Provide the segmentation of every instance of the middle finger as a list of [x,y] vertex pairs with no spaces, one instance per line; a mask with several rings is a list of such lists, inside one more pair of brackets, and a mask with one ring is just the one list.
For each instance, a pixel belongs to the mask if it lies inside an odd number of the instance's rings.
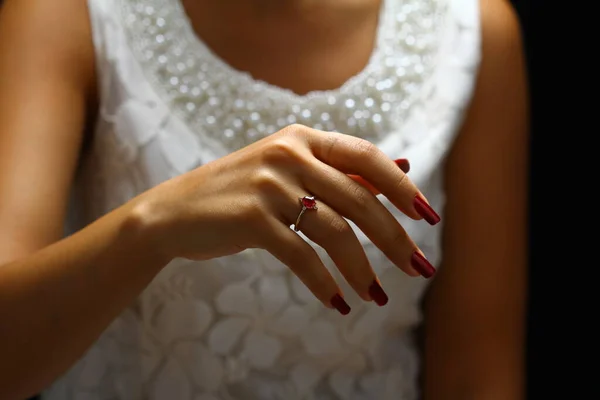
[[430,277],[435,273],[435,269],[423,256],[417,246],[408,235],[404,229],[386,207],[366,188],[345,174],[319,160],[315,159],[302,173],[304,186],[341,215],[352,220],[391,261],[408,274],[412,276],[421,275],[425,277]]

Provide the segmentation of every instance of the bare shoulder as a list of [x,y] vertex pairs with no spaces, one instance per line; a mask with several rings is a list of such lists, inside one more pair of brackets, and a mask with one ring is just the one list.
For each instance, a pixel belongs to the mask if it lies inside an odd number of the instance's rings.
[[[480,0],[480,5],[483,33],[485,34],[492,34],[499,39],[510,37],[506,35],[512,34],[513,40],[520,38],[520,31],[518,17],[512,5],[509,0]],[[500,34],[503,33],[503,35],[497,36],[494,34]]]
[[517,14],[509,0],[479,0],[481,12],[481,18],[483,22],[484,33],[495,32],[506,32],[510,31],[519,36],[519,23]]
[[504,79],[513,80],[515,74],[520,74],[524,73],[523,52],[523,46],[519,19],[511,3],[507,0],[480,0],[480,7],[482,38],[482,59],[479,86],[501,85]]
[[[520,143],[527,134],[526,126],[528,115],[528,97],[525,58],[519,18],[509,0],[479,0],[481,21],[481,61],[473,96],[465,123],[453,147],[455,156],[449,166],[463,164],[463,148],[478,148],[482,145],[481,141],[494,142],[511,137]],[[505,129],[511,123],[520,126],[517,130]],[[499,125],[490,130],[490,121],[496,121]],[[480,129],[481,126],[486,126],[485,130]]]
[[[17,57],[11,65],[23,66],[18,63],[25,57],[32,57],[36,62],[45,59],[45,63],[34,65],[38,68],[55,65],[59,65],[70,68],[69,73],[75,73],[78,78],[87,80],[87,84],[93,84],[93,48],[86,0],[57,0],[53,1],[37,0],[5,0],[0,13],[0,50],[4,56]],[[2,68],[11,67],[3,63]]]
[[[31,57],[35,61],[46,61],[36,67],[51,67],[59,64],[61,68],[70,67],[69,72],[89,85],[93,84],[94,75],[93,48],[86,0],[58,0],[54,1],[36,0],[5,0],[0,13],[0,51],[7,56],[18,57],[18,61],[25,57]],[[12,65],[20,65],[17,61]]]

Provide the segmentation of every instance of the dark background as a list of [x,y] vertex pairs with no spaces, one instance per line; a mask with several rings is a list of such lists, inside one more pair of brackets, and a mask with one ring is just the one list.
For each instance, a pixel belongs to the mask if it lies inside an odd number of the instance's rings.
[[538,235],[542,230],[543,217],[540,211],[544,196],[548,189],[543,187],[544,183],[540,181],[540,176],[543,172],[541,157],[540,138],[542,129],[540,124],[541,96],[543,92],[543,79],[540,71],[539,60],[536,56],[539,52],[540,43],[535,40],[540,37],[533,34],[533,21],[540,11],[543,0],[511,0],[520,18],[526,54],[529,83],[531,115],[531,126],[530,211],[529,237],[530,243],[529,306],[528,319],[527,362],[527,398],[533,400],[546,397],[551,391],[548,385],[552,377],[552,362],[548,358],[548,354],[552,354],[557,346],[552,337],[543,334],[553,322],[552,318],[544,304],[550,295],[550,289],[544,286],[544,266],[548,260],[544,260],[544,255]]
[[597,220],[595,187],[598,180],[598,149],[590,139],[598,134],[598,99],[596,95],[597,55],[597,15],[581,1],[525,0],[512,0],[521,20],[526,52],[531,104],[530,228],[530,269],[527,356],[527,381],[528,399],[599,399],[598,334],[595,323],[599,315],[595,274],[598,264],[594,254],[599,245],[594,224]]
[[[579,20],[582,8],[576,8],[577,2],[554,2],[550,0],[512,0],[521,21],[526,52],[531,104],[531,128],[530,265],[530,288],[528,321],[527,370],[528,399],[562,399],[589,398],[595,381],[584,378],[582,372],[585,368],[576,361],[587,356],[588,347],[580,333],[584,328],[573,310],[581,310],[581,305],[575,298],[575,292],[579,290],[579,281],[569,277],[578,271],[567,272],[572,265],[581,263],[571,251],[556,251],[577,243],[565,243],[571,235],[561,235],[560,216],[554,218],[551,223],[547,222],[549,202],[556,198],[556,182],[548,177],[549,168],[564,167],[564,154],[568,151],[561,145],[569,143],[553,140],[559,126],[572,125],[570,114],[565,110],[570,104],[556,92],[557,77],[548,71],[554,65],[561,62],[560,56],[570,58],[569,52],[563,48],[556,50],[559,37],[563,43],[571,43],[578,38],[564,24]],[[568,65],[561,63],[561,76],[567,76],[571,85],[578,76],[578,62],[575,60]],[[543,17],[547,11],[557,11],[561,15],[542,28]],[[576,210],[577,204],[571,202],[570,206]]]

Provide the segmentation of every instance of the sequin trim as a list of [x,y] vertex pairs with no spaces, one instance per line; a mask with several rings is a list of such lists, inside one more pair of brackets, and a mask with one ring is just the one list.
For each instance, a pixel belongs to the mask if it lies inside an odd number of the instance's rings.
[[423,83],[432,72],[438,43],[439,23],[443,14],[443,0],[426,0],[386,1],[382,9],[376,47],[366,68],[336,90],[311,92],[305,95],[300,95],[255,79],[249,74],[234,69],[209,50],[196,35],[179,0],[120,0],[123,19],[127,28],[130,44],[149,79],[166,98],[168,105],[199,135],[206,135],[229,151],[234,151],[265,137],[290,124],[299,123],[318,129],[342,132],[374,141],[381,138],[403,119],[410,107],[422,92]]

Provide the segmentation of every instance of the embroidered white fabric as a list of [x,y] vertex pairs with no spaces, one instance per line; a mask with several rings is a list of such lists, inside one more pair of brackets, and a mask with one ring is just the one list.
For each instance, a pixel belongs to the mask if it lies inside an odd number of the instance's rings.
[[[154,185],[231,152],[295,122],[326,130],[335,130],[371,140],[392,158],[408,157],[412,166],[411,179],[420,187],[437,210],[442,210],[444,201],[440,169],[469,103],[480,56],[480,32],[477,0],[387,0],[382,7],[376,47],[366,68],[337,90],[314,92],[301,96],[257,80],[227,65],[195,36],[179,0],[88,0],[96,51],[101,100],[101,111],[90,153],[77,179],[69,229],[76,230]],[[379,252],[361,232],[357,233],[391,300],[384,308],[362,301],[349,289],[322,249],[316,249],[342,285],[353,312],[345,317],[323,307],[285,267],[264,251],[254,250],[202,263],[178,259],[166,267],[130,308],[124,311],[74,367],[43,394],[44,399],[338,400],[416,400],[419,359],[412,332],[421,320],[420,302],[427,280],[406,277]],[[406,219],[383,199],[435,266],[440,261],[439,228]]]

